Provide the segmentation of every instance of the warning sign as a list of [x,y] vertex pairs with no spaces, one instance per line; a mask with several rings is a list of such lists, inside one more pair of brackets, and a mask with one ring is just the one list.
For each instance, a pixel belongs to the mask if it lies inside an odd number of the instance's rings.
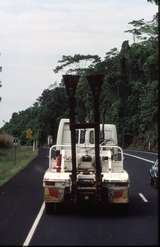
[[32,136],[33,132],[31,128],[30,128],[26,130],[26,138],[31,140],[32,138]]

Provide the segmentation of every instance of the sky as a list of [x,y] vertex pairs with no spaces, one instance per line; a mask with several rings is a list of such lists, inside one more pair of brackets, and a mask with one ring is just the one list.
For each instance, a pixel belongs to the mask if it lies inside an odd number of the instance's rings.
[[90,54],[94,55],[96,54],[103,58],[106,52],[115,47],[119,50],[124,40],[129,40],[129,44],[133,43],[132,35],[123,31],[130,29],[131,27],[128,23],[133,20],[143,19],[146,21],[151,20],[153,16],[157,11],[157,6],[144,0],[136,0],[132,1],[128,0],[0,0],[0,66],[2,66],[2,72],[0,72],[0,80],[3,84],[0,88],[0,97],[2,97],[0,104],[0,127],[10,120],[13,112],[18,112],[24,110],[33,105],[45,89],[55,82],[60,82],[62,73],[56,74],[52,71],[58,64],[63,55],[68,55],[81,54],[85,55]]

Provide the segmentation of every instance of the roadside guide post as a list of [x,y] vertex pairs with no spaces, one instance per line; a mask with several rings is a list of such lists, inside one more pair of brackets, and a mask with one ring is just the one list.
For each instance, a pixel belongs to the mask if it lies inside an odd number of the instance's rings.
[[14,150],[14,165],[16,165],[16,161],[17,159],[16,154],[18,142],[17,138],[14,138],[13,142]]
[[35,144],[36,140],[34,138],[33,140],[33,153],[35,150]]

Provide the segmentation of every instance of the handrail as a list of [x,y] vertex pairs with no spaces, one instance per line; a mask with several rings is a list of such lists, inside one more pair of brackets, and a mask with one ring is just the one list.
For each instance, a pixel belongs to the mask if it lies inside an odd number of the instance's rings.
[[[124,156],[123,151],[121,147],[117,145],[101,145],[100,143],[100,152],[103,151],[101,150],[105,148],[110,149],[115,148],[119,149],[121,153],[121,158],[123,162]],[[66,147],[70,147],[71,149],[71,145],[52,145],[49,150],[49,167],[51,167],[51,152],[55,147],[55,150],[59,150],[56,148],[61,148],[59,149]],[[94,148],[94,144],[90,144],[86,145],[82,144],[78,145],[80,144],[76,144],[76,149],[81,148],[79,149],[86,148],[84,149],[90,148]]]

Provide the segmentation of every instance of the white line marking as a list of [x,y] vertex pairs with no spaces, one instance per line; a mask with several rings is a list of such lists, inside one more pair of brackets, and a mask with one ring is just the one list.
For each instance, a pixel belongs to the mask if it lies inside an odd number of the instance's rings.
[[45,208],[45,204],[44,201],[39,212],[30,230],[24,243],[23,242],[23,246],[28,246],[32,238],[34,233],[41,218],[43,214],[43,212]]
[[150,163],[154,163],[155,161],[150,160],[137,156],[125,153],[124,154],[124,155],[132,157],[146,161]]
[[137,150],[133,150],[129,149],[125,151],[132,151],[136,152],[134,151],[141,153],[151,154],[158,155],[158,153],[154,152],[147,151]]
[[140,194],[139,192],[139,195],[142,199],[144,202],[148,202],[148,201],[141,192]]

